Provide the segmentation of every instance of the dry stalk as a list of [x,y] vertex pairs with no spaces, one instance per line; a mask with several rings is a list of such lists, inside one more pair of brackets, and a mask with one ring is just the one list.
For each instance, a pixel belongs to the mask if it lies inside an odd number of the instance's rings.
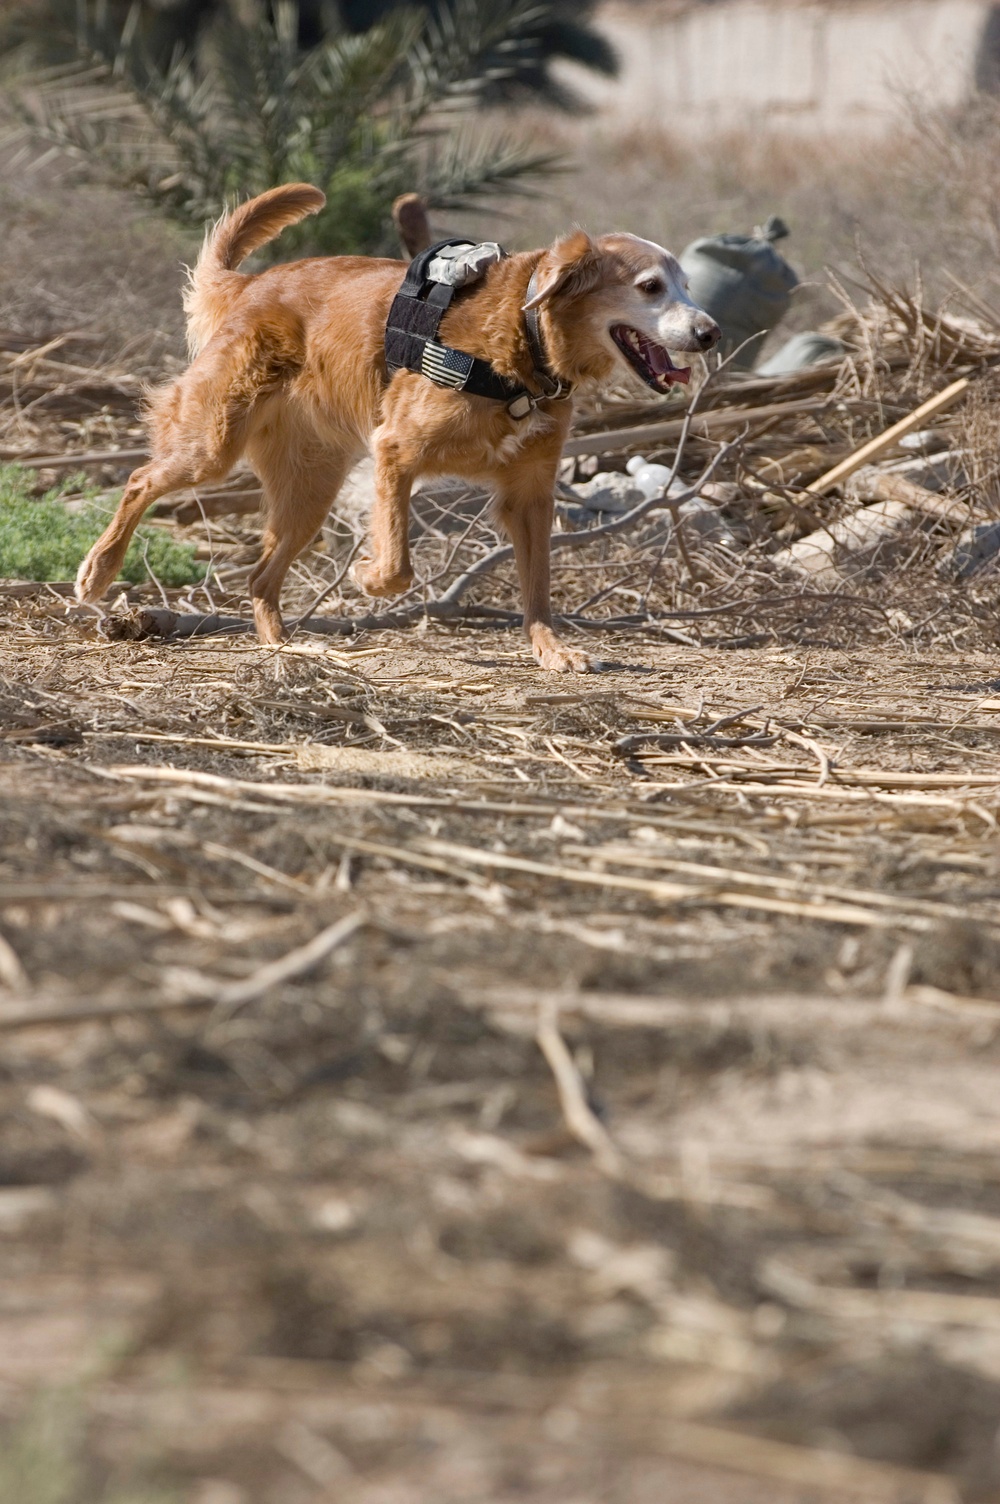
[[558,1027],[558,1005],[551,999],[540,1008],[536,1040],[553,1073],[561,1107],[568,1130],[575,1139],[591,1151],[599,1168],[615,1179],[623,1174],[623,1161],[610,1136],[595,1114],[588,1100],[585,1086]]

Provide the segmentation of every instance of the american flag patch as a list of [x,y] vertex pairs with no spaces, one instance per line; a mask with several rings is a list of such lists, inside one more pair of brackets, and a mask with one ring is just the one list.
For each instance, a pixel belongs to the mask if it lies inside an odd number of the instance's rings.
[[438,384],[459,389],[463,387],[471,372],[474,361],[473,357],[463,352],[446,347],[428,339],[425,344],[421,362],[421,373]]

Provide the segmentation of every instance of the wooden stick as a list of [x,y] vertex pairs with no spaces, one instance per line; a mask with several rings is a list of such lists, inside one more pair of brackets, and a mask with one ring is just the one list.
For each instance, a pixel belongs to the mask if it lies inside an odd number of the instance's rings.
[[[563,449],[564,456],[611,452],[645,444],[666,442],[680,436],[685,419],[678,418],[653,424],[576,436],[569,439]],[[707,436],[720,430],[780,417],[819,411],[825,406],[825,399],[812,398],[807,400],[770,404],[755,408],[736,407],[713,409],[695,418],[691,427],[692,437]]]
[[668,855],[641,852],[611,845],[601,846],[566,845],[560,849],[563,854],[603,863],[690,875],[702,879],[786,894],[790,890],[808,893],[813,901],[819,899],[922,914],[942,920],[968,918],[968,909],[938,901],[897,895],[877,890],[845,887],[804,879],[799,876],[785,877],[675,858]]
[[[1000,771],[994,774],[966,772],[961,773],[892,771],[837,766],[830,772],[829,787],[849,787],[928,790],[932,789],[995,788],[1000,794]],[[723,757],[685,757],[678,753],[655,753],[641,761],[695,767],[706,761],[730,773],[743,772],[758,781],[770,774],[777,778],[787,777],[789,770],[787,765],[756,764]],[[824,786],[817,782],[807,786],[814,791]],[[803,773],[805,769],[796,769],[796,773]]]
[[[885,1001],[800,994],[766,994],[748,999],[717,1001],[667,999],[651,995],[582,991],[552,993],[551,989],[512,985],[466,990],[461,997],[462,1006],[474,1011],[487,1010],[503,1016],[511,1026],[515,1014],[525,1015],[517,1031],[529,1034],[532,1017],[550,1001],[558,1004],[560,1016],[599,1023],[610,1030],[646,1029],[683,1030],[693,1025],[705,1026],[721,1034],[731,1030],[754,1029],[787,1037],[814,1037],[818,1028],[844,1034],[869,1030],[886,1025]],[[956,1006],[950,1006],[951,995],[932,988],[908,988],[901,999],[907,1005],[906,1028],[938,1032],[950,1023],[974,1030],[984,1018],[1000,1018],[1000,1003],[983,1000],[954,999]]]
[[122,1017],[189,1009],[220,1007],[227,1015],[261,996],[270,989],[310,970],[353,936],[369,920],[364,910],[358,910],[321,931],[310,941],[260,968],[245,979],[220,985],[206,976],[204,990],[198,990],[185,997],[166,997],[128,1001],[106,1005],[88,1003],[71,1007],[47,1006],[19,1009],[13,1013],[0,1013],[0,1033],[40,1027],[64,1027],[86,1022],[112,1020]]
[[131,449],[76,452],[57,455],[27,456],[15,461],[25,468],[71,470],[95,464],[104,464],[117,463],[134,465],[149,458],[148,451],[144,449]]
[[672,1421],[661,1427],[656,1446],[668,1455],[719,1467],[811,1491],[831,1492],[838,1501],[863,1500],[865,1504],[960,1504],[956,1484],[946,1477],[879,1462],[868,1461],[844,1453],[803,1447],[763,1438],[744,1432],[686,1421]]
[[566,1125],[573,1137],[591,1151],[600,1169],[615,1177],[620,1176],[623,1166],[620,1154],[590,1106],[582,1080],[557,1025],[558,1012],[555,1003],[550,999],[542,1006],[536,1037],[537,1042],[552,1071]]
[[159,997],[135,999],[107,1004],[86,1002],[68,1007],[43,1004],[10,1012],[0,1011],[0,1033],[9,1033],[38,1028],[72,1027],[79,1024],[105,1021],[110,1022],[123,1017],[140,1017],[144,1014],[158,1014],[175,1010],[186,1011],[213,1007],[215,1000],[208,995],[192,995],[185,997]]
[[[157,898],[190,895],[190,883],[138,883],[96,884],[92,882],[53,882],[12,880],[0,883],[0,906],[42,903],[105,903],[119,900],[128,901],[138,898]],[[230,889],[202,890],[203,896],[213,903],[230,903],[271,906],[276,902],[273,894],[264,894],[252,889]],[[279,899],[279,906],[284,907],[286,902]]]
[[[757,399],[777,403],[783,398],[788,402],[801,399],[811,392],[815,396],[821,388],[832,389],[836,383],[838,368],[835,364],[807,368],[781,377],[750,377],[734,373],[734,378],[725,383],[713,383],[707,393],[703,387],[700,401],[703,411],[748,404]],[[603,433],[618,428],[662,420],[675,411],[678,404],[670,398],[638,403],[612,403],[599,412],[581,417],[575,426],[578,433]],[[906,360],[891,360],[888,365],[893,369],[905,367]]]
[[[82,733],[86,739],[99,741],[124,739],[132,743],[150,742],[203,748],[250,755],[271,754],[296,758],[303,748],[312,745],[321,745],[298,739],[285,742],[254,742],[225,737],[208,737],[188,736],[178,733],[164,733],[148,731],[110,730]],[[362,712],[332,705],[323,708],[323,715],[334,721],[341,721],[370,727],[371,719]]]
[[906,506],[925,515],[948,521],[969,519],[970,509],[968,502],[941,495],[909,480],[905,476],[883,471],[875,470],[865,477],[859,477],[857,488],[859,499],[875,502],[901,502]]
[[959,1017],[996,1019],[1000,1018],[1000,1002],[986,998],[972,997],[950,993],[929,985],[914,985],[904,989],[900,1000],[906,1005],[915,1004],[944,1011]]
[[[681,902],[689,906],[722,906],[752,909],[819,919],[833,923],[880,927],[896,925],[918,929],[930,928],[931,921],[923,917],[900,914],[892,917],[846,902],[795,900],[724,890],[725,873],[709,885],[681,884],[627,877],[619,874],[556,865],[437,840],[428,840],[420,844],[427,852],[440,857],[453,856],[475,866],[530,873],[564,882],[632,891],[665,903]],[[399,859],[411,860],[414,853],[407,848],[399,848]],[[350,838],[344,838],[344,845],[351,845]]]
[[[843,788],[828,784],[821,788],[814,784],[762,782],[722,779],[712,781],[703,778],[696,782],[645,782],[635,785],[647,791],[666,790],[676,793],[686,792],[700,795],[707,790],[713,792],[774,798],[799,797],[814,801],[827,800],[853,802],[869,805],[873,803],[913,807],[919,809],[944,809],[959,813],[976,806],[958,798],[916,792],[906,793],[887,792],[876,789]],[[682,765],[693,772],[700,766],[672,754],[659,753],[650,758],[643,758],[643,766]]]
[[971,386],[971,377],[962,377],[926,401],[907,416],[865,444],[805,488],[807,494],[820,495],[841,483],[863,466],[889,450],[906,434],[918,428],[928,418],[941,414],[957,402]]
[[354,935],[368,920],[364,910],[358,910],[324,929],[310,941],[275,961],[266,964],[243,980],[215,987],[212,1001],[228,1015],[247,1003],[256,1000],[273,987],[309,971]]

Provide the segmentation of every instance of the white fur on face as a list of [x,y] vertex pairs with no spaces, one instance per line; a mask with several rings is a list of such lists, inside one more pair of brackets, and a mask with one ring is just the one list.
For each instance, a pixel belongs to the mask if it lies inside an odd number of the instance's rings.
[[[640,266],[630,286],[619,288],[621,303],[613,310],[611,322],[619,321],[631,326],[666,348],[681,351],[701,351],[703,347],[696,334],[697,328],[704,327],[707,315],[690,297],[684,272],[676,258],[663,247],[638,237],[622,235],[614,239],[628,242],[633,258]],[[647,291],[643,284],[656,285],[660,290],[656,292]]]

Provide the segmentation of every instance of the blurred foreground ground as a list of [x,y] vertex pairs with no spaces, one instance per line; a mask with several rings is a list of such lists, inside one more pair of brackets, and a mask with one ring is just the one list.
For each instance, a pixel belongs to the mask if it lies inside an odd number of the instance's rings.
[[[371,634],[346,647],[303,642],[276,654],[243,640],[112,645],[63,615],[59,597],[10,586],[2,598],[0,875],[4,1064],[0,1087],[0,1496],[26,1504],[314,1504],[645,1501],[993,1500],[1000,1489],[1000,1191],[998,1181],[1000,699],[995,660],[976,654],[697,650],[611,635],[600,646],[613,671],[587,682],[543,679],[507,630]],[[621,753],[615,743],[701,706],[700,725],[759,706],[751,721],[814,725],[816,747],[781,740],[765,750]],[[350,914],[364,922],[323,960],[295,959],[299,948]],[[260,968],[291,956],[284,982]],[[815,747],[837,758],[824,778]]]

